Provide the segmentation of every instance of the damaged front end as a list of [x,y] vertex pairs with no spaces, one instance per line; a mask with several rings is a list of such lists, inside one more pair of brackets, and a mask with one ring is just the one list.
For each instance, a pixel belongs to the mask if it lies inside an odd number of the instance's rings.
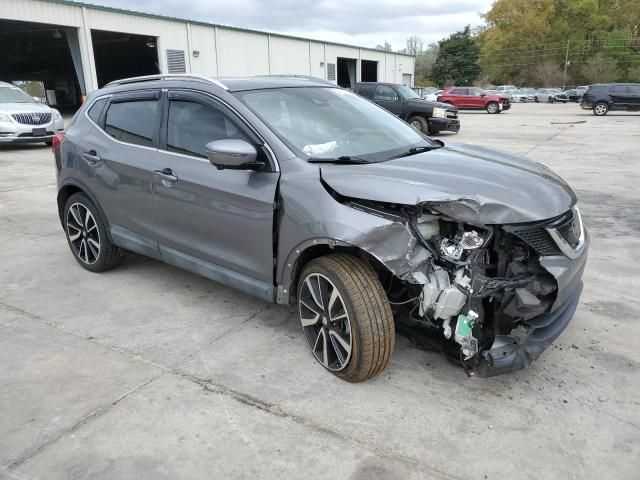
[[410,232],[414,243],[410,242],[403,257],[384,264],[393,272],[383,280],[398,323],[406,331],[439,340],[440,348],[458,360],[469,375],[491,376],[526,367],[563,331],[575,311],[582,287],[581,277],[585,262],[588,239],[578,209],[574,207],[560,216],[541,222],[500,225],[487,225],[468,223],[469,214],[461,215],[464,221],[453,218],[457,208],[468,209],[465,205],[424,203],[417,206],[404,206],[359,200],[346,202],[351,207],[395,220]]

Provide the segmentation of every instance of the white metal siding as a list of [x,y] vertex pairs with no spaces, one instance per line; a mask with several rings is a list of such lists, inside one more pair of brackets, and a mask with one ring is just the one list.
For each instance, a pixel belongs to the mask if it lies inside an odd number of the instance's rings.
[[[89,91],[97,89],[95,67],[90,35],[91,29],[146,35],[157,39],[159,65],[162,72],[168,72],[167,50],[184,50],[185,72],[216,76],[244,76],[260,74],[303,74],[327,79],[327,65],[336,63],[338,57],[357,59],[357,78],[360,79],[360,59],[378,60],[378,80],[401,83],[403,74],[414,74],[414,59],[410,56],[393,53],[387,53],[305,39],[287,38],[271,34],[237,30],[220,26],[197,24],[181,20],[151,17],[132,13],[113,11],[85,6],[56,3],[43,0],[1,0],[0,18],[6,19],[53,24],[78,28],[79,40],[85,80]],[[193,57],[194,50],[199,52],[197,57]]]

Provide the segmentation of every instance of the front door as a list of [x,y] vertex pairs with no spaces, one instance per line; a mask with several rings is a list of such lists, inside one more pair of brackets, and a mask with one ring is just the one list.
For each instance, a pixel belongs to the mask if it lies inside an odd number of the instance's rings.
[[164,117],[160,145],[153,182],[154,208],[157,222],[158,238],[163,255],[184,254],[269,284],[273,286],[273,226],[275,197],[279,174],[267,166],[263,171],[235,170],[219,170],[210,163],[205,155],[205,145],[212,141],[226,139],[243,139],[259,147],[260,155],[267,159],[259,146],[260,141],[235,114],[211,96],[187,91],[170,91],[165,96],[163,107]]

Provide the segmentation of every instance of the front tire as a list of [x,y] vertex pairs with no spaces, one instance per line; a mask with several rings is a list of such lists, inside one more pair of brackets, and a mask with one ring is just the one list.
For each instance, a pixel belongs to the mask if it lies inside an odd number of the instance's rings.
[[314,259],[305,266],[300,276],[298,287],[298,307],[304,335],[315,358],[326,369],[343,380],[354,383],[372,378],[383,370],[387,364],[395,345],[395,327],[391,308],[383,288],[374,270],[360,258],[344,254],[333,254]]
[[109,270],[121,264],[124,259],[124,254],[118,247],[112,244],[107,234],[106,223],[97,208],[89,198],[82,193],[75,193],[66,202],[63,213],[63,224],[69,246],[75,258],[82,267],[93,272],[101,272]]
[[408,122],[414,129],[423,133],[428,134],[429,132],[429,126],[428,122],[424,117],[418,116],[414,116],[409,119]]
[[608,104],[603,102],[599,102],[594,105],[593,109],[593,113],[597,116],[603,116],[607,114],[609,110],[609,108]]
[[492,114],[500,113],[499,112],[499,106],[497,102],[489,102],[486,107],[486,109],[487,113]]

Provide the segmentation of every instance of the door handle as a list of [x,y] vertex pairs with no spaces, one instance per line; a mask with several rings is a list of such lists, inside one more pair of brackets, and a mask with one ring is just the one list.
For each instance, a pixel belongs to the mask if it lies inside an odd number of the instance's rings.
[[178,181],[178,178],[173,172],[170,168],[165,168],[162,170],[158,170],[154,171],[154,174],[161,178],[162,182],[166,182],[171,183]]
[[101,161],[101,157],[97,154],[95,150],[90,150],[90,151],[83,153],[82,156],[90,165],[95,165],[96,163]]

